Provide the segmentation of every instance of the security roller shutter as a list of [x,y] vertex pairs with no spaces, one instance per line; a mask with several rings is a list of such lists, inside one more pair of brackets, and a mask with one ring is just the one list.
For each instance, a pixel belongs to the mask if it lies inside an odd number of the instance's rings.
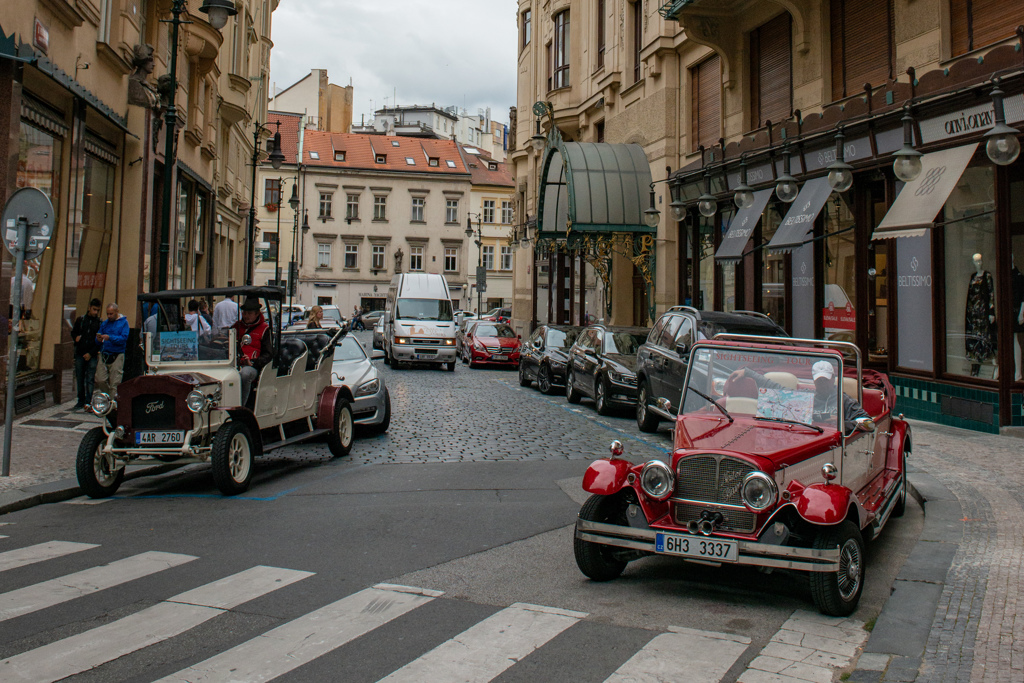
[[721,68],[720,57],[716,54],[694,68],[691,73],[692,89],[692,130],[693,148],[695,151],[700,144],[709,147],[717,144],[721,136]]
[[892,77],[893,51],[892,26],[892,0],[831,0],[832,84],[833,101],[862,92],[864,83],[877,87]]
[[953,54],[960,55],[1013,36],[1017,26],[1021,24],[1024,17],[1024,0],[950,0],[950,12]]
[[752,66],[751,64],[752,112],[756,120],[752,121],[752,128],[759,128],[769,121],[777,122],[788,118],[792,112],[791,22],[791,17],[786,11],[785,12],[751,32],[750,37]]

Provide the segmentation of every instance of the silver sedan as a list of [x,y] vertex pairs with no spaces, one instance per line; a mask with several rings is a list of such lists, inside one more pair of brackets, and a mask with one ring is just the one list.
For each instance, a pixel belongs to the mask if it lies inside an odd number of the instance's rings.
[[383,352],[375,349],[369,358],[360,343],[354,336],[345,336],[334,350],[332,373],[332,384],[348,386],[354,398],[352,413],[355,424],[367,427],[370,432],[379,434],[387,431],[391,418],[391,410],[390,397],[383,378],[371,361],[385,357]]

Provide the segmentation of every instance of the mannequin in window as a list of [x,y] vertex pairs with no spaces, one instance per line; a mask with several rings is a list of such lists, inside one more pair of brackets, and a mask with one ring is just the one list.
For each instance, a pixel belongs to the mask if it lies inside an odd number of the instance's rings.
[[[1013,315],[1012,326],[1016,341],[1022,355],[1022,361],[1024,361],[1024,274],[1013,264],[1011,275],[1011,288],[1013,305],[1012,309]],[[1015,380],[1024,379],[1022,368],[1018,364]]]
[[975,272],[971,277],[968,287],[965,314],[965,345],[967,358],[971,361],[971,376],[978,376],[981,364],[994,358],[996,349],[995,304],[994,278],[990,272],[984,270],[981,253],[975,253],[973,257]]

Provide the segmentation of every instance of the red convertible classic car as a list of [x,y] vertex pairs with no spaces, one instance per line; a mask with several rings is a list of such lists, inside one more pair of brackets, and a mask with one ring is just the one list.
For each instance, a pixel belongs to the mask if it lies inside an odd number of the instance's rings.
[[586,472],[582,487],[592,495],[579,512],[574,541],[575,558],[583,574],[598,582],[618,577],[630,561],[649,555],[665,554],[704,564],[737,564],[808,571],[814,603],[823,614],[842,616],[855,611],[864,583],[864,542],[878,536],[890,517],[903,515],[906,503],[905,462],[911,451],[911,430],[901,416],[894,416],[895,393],[885,374],[862,369],[858,347],[844,342],[720,335],[694,344],[677,422],[670,464],[656,459],[638,465],[622,458],[622,444],[612,443],[612,458],[595,461]]

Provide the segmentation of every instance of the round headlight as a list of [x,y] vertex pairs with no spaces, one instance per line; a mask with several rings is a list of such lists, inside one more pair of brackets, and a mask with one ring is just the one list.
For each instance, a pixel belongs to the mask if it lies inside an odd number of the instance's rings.
[[193,390],[188,395],[186,398],[186,404],[189,410],[194,413],[197,413],[203,410],[206,405],[206,396],[201,391]]
[[742,498],[745,505],[752,510],[758,512],[768,509],[777,501],[777,487],[775,481],[764,472],[751,472],[744,480],[742,491]]
[[109,395],[103,392],[96,392],[93,397],[91,403],[92,412],[97,415],[102,416],[107,415],[113,408],[115,404]]
[[648,496],[657,500],[664,500],[671,496],[674,490],[674,479],[671,469],[663,462],[659,460],[651,460],[645,464],[640,477],[641,488]]

